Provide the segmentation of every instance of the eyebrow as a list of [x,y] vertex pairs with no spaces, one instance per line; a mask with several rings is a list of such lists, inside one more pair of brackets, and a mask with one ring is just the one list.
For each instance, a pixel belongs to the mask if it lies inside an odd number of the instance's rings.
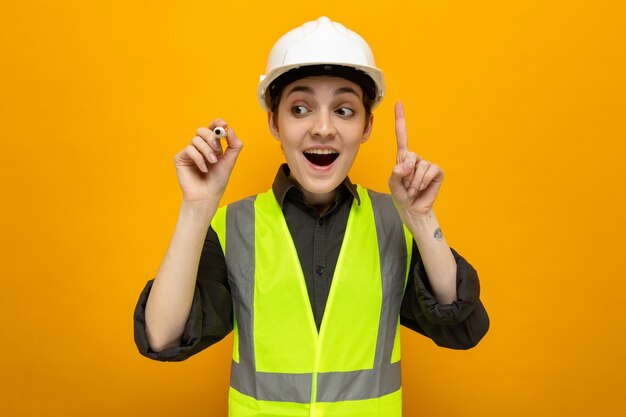
[[[293,93],[298,92],[302,92],[310,94],[315,95],[314,90],[307,86],[297,85],[291,88],[287,94],[287,97]],[[354,89],[350,87],[341,87],[336,90],[333,95],[337,96],[342,94],[349,93],[356,95],[354,96],[360,97],[358,93]]]
[[307,86],[303,86],[297,85],[292,88],[289,91],[287,95],[288,96],[296,92],[302,92],[314,95],[314,90]]
[[359,95],[353,88],[349,87],[342,87],[338,89],[337,89],[334,94],[336,96],[341,94],[350,93],[355,95],[355,96],[359,97]]

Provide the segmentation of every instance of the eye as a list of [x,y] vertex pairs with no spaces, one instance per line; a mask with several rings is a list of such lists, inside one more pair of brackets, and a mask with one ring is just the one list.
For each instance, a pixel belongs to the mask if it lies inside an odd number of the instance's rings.
[[347,117],[351,116],[355,114],[355,111],[349,108],[345,107],[341,107],[335,111],[338,115],[345,117]]
[[309,111],[305,106],[301,105],[295,105],[297,106],[293,106],[291,109],[292,114],[297,115],[302,115],[308,112]]

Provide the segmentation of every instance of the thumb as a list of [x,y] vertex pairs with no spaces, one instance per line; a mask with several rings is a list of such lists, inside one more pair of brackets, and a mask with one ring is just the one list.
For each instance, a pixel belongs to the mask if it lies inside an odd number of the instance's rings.
[[413,163],[409,161],[408,162],[400,163],[394,166],[391,176],[388,183],[392,194],[402,192],[406,193],[408,189],[404,186],[403,182],[403,178],[411,174],[413,170]]
[[243,146],[243,142],[237,137],[233,129],[229,127],[227,134],[227,144],[228,146],[227,151],[230,150],[235,151],[237,155],[241,150]]

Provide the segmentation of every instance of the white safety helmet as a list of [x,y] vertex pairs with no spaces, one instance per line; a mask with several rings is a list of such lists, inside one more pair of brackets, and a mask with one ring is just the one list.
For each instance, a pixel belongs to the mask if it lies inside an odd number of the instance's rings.
[[[379,104],[385,94],[385,84],[383,74],[375,65],[373,54],[369,46],[361,36],[337,22],[333,22],[327,17],[320,17],[288,32],[277,41],[270,52],[265,74],[261,75],[258,87],[258,98],[265,111],[269,110],[271,93],[277,86],[278,91],[288,83],[305,76],[326,74],[340,76],[348,79],[360,85],[372,100],[372,110]],[[286,76],[281,78],[281,86],[271,84],[281,76],[294,69],[299,71],[292,71],[293,77]]]

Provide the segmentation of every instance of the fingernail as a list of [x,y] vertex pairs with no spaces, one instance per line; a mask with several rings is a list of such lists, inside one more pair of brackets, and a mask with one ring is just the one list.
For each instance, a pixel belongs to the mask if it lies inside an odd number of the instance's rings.
[[425,183],[422,182],[419,188],[419,190],[423,190],[425,187]]
[[407,161],[406,163],[405,161],[404,168],[408,170],[408,169],[412,169],[413,167],[413,163],[411,161]]
[[217,162],[217,159],[214,154],[209,154],[209,160],[214,163]]
[[408,195],[412,197],[416,195],[417,191],[414,187],[410,187]]

